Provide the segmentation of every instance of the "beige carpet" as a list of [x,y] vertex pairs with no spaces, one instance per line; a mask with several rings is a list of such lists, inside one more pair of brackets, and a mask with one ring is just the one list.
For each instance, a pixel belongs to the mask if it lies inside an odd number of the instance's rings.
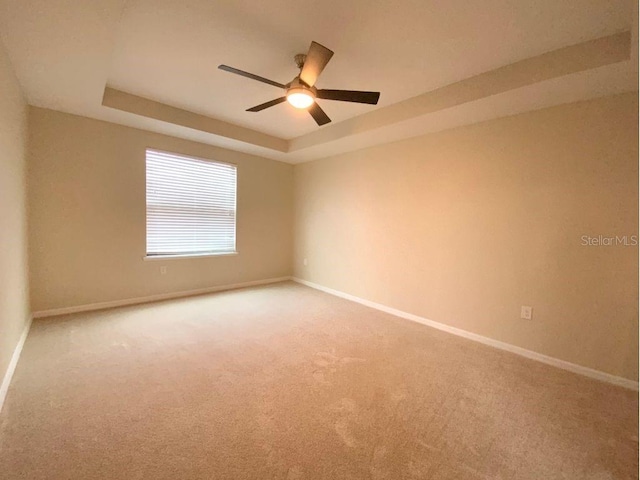
[[353,479],[574,479],[601,480],[638,478],[638,400],[635,392],[600,383],[403,320],[302,286],[286,283],[181,300],[36,321],[32,328],[0,418],[0,479]]

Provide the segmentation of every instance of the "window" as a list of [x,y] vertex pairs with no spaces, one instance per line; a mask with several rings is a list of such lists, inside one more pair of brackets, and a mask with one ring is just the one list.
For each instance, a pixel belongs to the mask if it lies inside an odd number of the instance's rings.
[[235,253],[237,171],[235,165],[209,161],[148,149],[146,153],[146,197],[147,257],[162,256],[189,256]]

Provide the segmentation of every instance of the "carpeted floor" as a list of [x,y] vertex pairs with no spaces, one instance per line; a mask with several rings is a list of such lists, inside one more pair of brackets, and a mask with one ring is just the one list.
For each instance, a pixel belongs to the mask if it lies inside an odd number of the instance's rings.
[[635,392],[604,384],[419,325],[290,282],[181,300],[48,319],[34,322],[0,418],[0,479],[127,479],[256,479],[368,479],[537,479],[609,480],[638,478],[638,398]]

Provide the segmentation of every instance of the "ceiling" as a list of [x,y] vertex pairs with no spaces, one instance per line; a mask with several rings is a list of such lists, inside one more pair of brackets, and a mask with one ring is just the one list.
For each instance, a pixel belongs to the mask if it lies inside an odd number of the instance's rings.
[[[0,0],[0,34],[30,104],[172,135],[294,163],[309,160],[450,127],[563,103],[637,89],[637,2],[630,0],[407,0],[392,2],[385,0],[264,1],[254,0],[105,0],[86,2],[74,0]],[[317,87],[382,91],[378,106],[319,101],[334,122],[319,128],[307,113],[283,104],[258,113],[245,112],[246,108],[282,96],[280,89],[217,70],[221,62],[286,84],[298,73],[292,56],[306,51],[312,39],[330,48],[336,53],[317,83]],[[581,43],[549,57],[543,54]],[[610,38],[603,43],[589,42],[600,37]]]

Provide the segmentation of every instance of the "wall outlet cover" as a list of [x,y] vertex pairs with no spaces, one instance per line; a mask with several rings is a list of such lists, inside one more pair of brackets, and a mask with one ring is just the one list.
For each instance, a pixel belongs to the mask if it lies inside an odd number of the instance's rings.
[[531,320],[532,318],[532,307],[530,306],[522,306],[521,309],[521,319]]

